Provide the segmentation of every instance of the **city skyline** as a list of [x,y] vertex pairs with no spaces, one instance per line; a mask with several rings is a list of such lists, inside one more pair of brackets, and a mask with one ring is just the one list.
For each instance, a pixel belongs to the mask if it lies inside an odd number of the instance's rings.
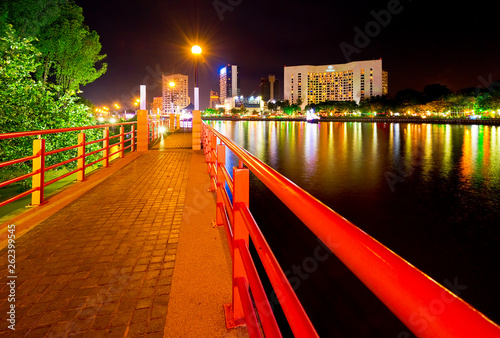
[[225,64],[238,64],[241,68],[241,92],[246,96],[259,93],[260,78],[274,73],[278,79],[283,79],[283,67],[304,64],[319,65],[331,63],[339,64],[351,61],[384,59],[384,69],[389,72],[390,96],[407,87],[421,91],[426,84],[439,83],[446,85],[454,91],[467,87],[485,88],[500,77],[500,67],[494,59],[499,49],[493,12],[487,6],[455,4],[451,6],[439,3],[400,1],[360,1],[356,3],[315,1],[306,3],[291,2],[286,6],[265,2],[234,2],[230,5],[222,0],[210,2],[193,1],[185,2],[174,1],[167,3],[153,0],[145,4],[128,1],[103,3],[92,0],[76,0],[77,5],[82,6],[87,25],[99,34],[109,68],[107,73],[93,83],[81,88],[84,96],[97,105],[116,100],[123,101],[141,84],[148,85],[148,99],[161,94],[161,74],[182,73],[194,77],[193,61],[189,51],[192,44],[199,43],[204,50],[199,70],[201,107],[208,107],[210,90],[219,91],[219,71]]

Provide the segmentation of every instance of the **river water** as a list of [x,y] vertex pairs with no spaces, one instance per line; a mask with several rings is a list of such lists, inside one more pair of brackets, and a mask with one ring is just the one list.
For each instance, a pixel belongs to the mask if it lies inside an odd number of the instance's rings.
[[[441,284],[459,286],[451,290],[496,322],[500,322],[499,300],[500,194],[500,126],[428,124],[338,122],[313,124],[302,122],[212,121],[211,125],[313,195]],[[252,177],[250,207],[288,277],[293,278],[296,291],[321,337],[411,337],[410,333],[341,262],[331,255],[321,255],[321,259],[311,263],[311,255],[324,249],[311,233],[259,181]],[[236,160],[228,154],[228,160],[234,164]]]

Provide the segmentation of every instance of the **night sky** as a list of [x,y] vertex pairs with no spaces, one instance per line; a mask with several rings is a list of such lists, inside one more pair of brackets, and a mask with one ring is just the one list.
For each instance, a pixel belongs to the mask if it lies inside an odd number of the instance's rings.
[[129,1],[75,0],[83,8],[86,24],[100,35],[108,67],[107,73],[93,83],[82,88],[84,96],[97,105],[110,105],[114,102],[130,108],[133,95],[138,97],[138,86],[145,83],[148,87],[148,101],[161,94],[160,74],[181,73],[190,75],[190,88],[194,83],[194,68],[190,48],[193,43],[202,45],[204,62],[200,66],[200,109],[208,106],[209,90],[219,91],[218,70],[227,63],[241,66],[241,84],[243,96],[260,95],[260,78],[274,73],[282,81],[284,65],[322,65],[383,58],[383,68],[389,72],[389,94],[394,95],[401,89],[411,88],[421,91],[426,84],[439,83],[446,85],[454,91],[467,87],[487,87],[489,82],[500,79],[500,43],[497,14],[493,3],[484,1],[462,2],[417,0],[361,1],[344,0],[332,1],[313,1],[187,0],[143,0]]

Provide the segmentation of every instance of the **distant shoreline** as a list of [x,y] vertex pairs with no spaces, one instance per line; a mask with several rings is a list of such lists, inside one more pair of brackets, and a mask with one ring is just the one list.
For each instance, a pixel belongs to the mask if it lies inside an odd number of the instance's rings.
[[[469,124],[484,125],[500,125],[500,119],[473,120],[465,119],[439,119],[431,118],[427,119],[415,118],[350,118],[321,118],[319,122],[361,122],[394,123],[420,123],[443,124],[464,124],[471,125]],[[299,121],[306,122],[305,118],[249,118],[217,117],[201,117],[205,120],[240,121]]]

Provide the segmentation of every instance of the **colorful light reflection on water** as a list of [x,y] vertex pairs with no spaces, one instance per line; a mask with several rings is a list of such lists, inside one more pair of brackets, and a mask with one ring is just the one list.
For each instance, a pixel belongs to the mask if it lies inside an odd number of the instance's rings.
[[[221,132],[277,170],[439,282],[456,278],[467,287],[467,291],[460,296],[494,320],[500,322],[497,293],[500,277],[497,271],[500,235],[500,126],[335,122],[314,124],[303,122],[216,121],[211,123]],[[298,232],[297,228],[282,225],[284,219],[274,216],[276,208],[265,201],[269,198],[264,189],[255,185],[251,204],[272,242],[283,243],[277,254],[284,267],[291,266],[305,257],[290,251],[290,247],[301,246],[301,237],[293,234],[283,235],[288,230]],[[329,281],[328,272],[318,272],[314,277],[321,281],[312,282],[311,289],[323,284],[322,278]],[[318,315],[328,312],[328,304]],[[228,162],[234,160],[228,154]],[[325,333],[332,334],[327,327]]]

